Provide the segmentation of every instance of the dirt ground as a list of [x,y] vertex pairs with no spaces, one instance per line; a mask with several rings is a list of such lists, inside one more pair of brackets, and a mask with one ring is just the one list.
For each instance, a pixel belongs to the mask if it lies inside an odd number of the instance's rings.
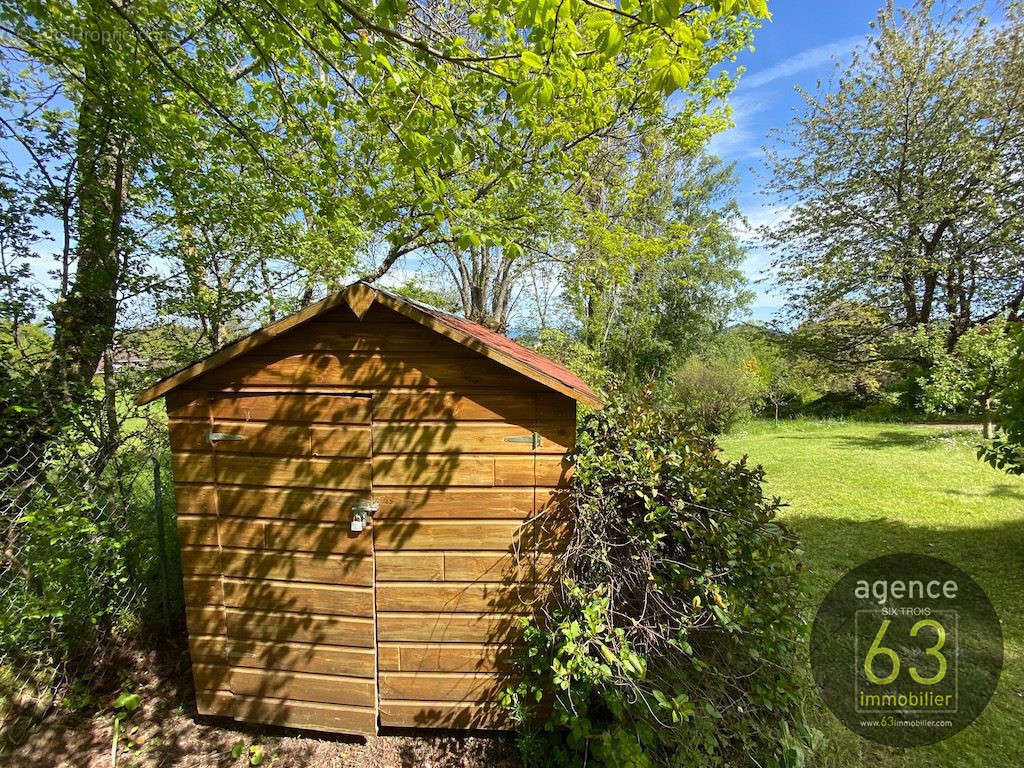
[[94,687],[92,694],[72,713],[65,706],[30,728],[9,728],[0,747],[0,764],[14,768],[110,768],[114,713],[112,703],[121,691],[140,694],[141,704],[123,723],[117,762],[117,768],[242,768],[249,764],[246,757],[232,758],[232,747],[238,742],[262,746],[264,755],[260,765],[284,768],[519,768],[512,739],[500,735],[397,731],[366,740],[275,728],[251,728],[220,720],[196,717],[186,652],[165,648],[159,651],[125,653]]

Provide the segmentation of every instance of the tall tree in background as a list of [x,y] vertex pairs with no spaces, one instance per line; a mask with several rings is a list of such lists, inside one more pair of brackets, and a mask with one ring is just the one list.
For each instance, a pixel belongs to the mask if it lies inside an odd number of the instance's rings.
[[730,194],[734,184],[733,168],[701,152],[702,143],[680,142],[678,133],[645,135],[633,151],[608,156],[611,167],[595,174],[581,195],[574,240],[567,261],[568,295],[580,327],[582,341],[613,369],[627,377],[639,379],[661,375],[724,324],[748,300],[740,267],[744,253],[733,231],[741,216]]
[[1019,318],[1024,300],[1024,26],[1024,6],[1016,0],[1002,2],[1006,22],[992,27],[983,16],[980,5],[961,10],[924,0],[908,10],[897,10],[891,1],[876,19],[873,34],[829,92],[816,96],[805,93],[805,107],[770,158],[775,173],[769,190],[792,205],[787,218],[767,233],[776,251],[776,276],[790,291],[793,319],[806,321],[804,339],[812,350],[836,362],[857,365],[915,355],[900,333],[930,323],[941,323],[949,351],[969,328],[1002,315]]
[[[531,134],[519,138],[520,148],[508,172],[498,179],[477,159],[467,163],[467,175],[476,175],[484,196],[471,188],[448,238],[440,238],[430,247],[446,284],[452,285],[466,317],[505,332],[517,297],[531,280],[564,257],[564,245],[576,223],[576,202],[586,189],[594,189],[595,176],[606,174],[616,165],[607,159],[627,157],[649,135],[671,136],[677,147],[704,147],[712,134],[726,126],[724,99],[735,83],[727,70],[710,73],[751,41],[752,25],[743,20],[724,20],[715,26],[713,38],[690,52],[685,67],[687,81],[662,80],[662,91],[682,88],[671,107],[663,100],[633,99],[608,121],[586,132],[586,142],[555,143],[568,148],[553,174],[550,164],[536,161]],[[542,80],[535,85],[527,83],[512,91],[512,99],[545,99]],[[609,27],[608,34],[600,33],[595,42],[619,50],[618,33]],[[499,134],[511,118],[507,113],[491,113]],[[385,258],[382,267],[369,273],[371,279],[379,277],[389,261]],[[655,60],[661,56],[658,44],[649,53]],[[603,181],[614,187],[622,178]]]
[[489,212],[495,219],[505,221],[504,244],[495,243],[471,230],[429,249],[441,270],[444,284],[453,286],[453,292],[458,298],[458,307],[467,318],[503,333],[508,331],[510,316],[526,275],[550,256],[548,247],[562,227],[566,181],[538,176],[490,198]]

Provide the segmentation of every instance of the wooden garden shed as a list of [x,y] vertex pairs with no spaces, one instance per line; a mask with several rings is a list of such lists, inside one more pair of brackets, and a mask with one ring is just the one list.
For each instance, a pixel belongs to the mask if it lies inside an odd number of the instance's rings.
[[522,616],[552,578],[547,561],[562,529],[547,513],[568,475],[564,455],[574,444],[576,402],[600,408],[600,400],[583,381],[559,364],[475,323],[358,282],[297,313],[249,335],[151,386],[136,399],[142,404],[166,396],[177,506],[188,628],[198,711],[239,720],[369,735],[380,726],[494,728],[505,724],[495,698],[509,674],[509,654]]

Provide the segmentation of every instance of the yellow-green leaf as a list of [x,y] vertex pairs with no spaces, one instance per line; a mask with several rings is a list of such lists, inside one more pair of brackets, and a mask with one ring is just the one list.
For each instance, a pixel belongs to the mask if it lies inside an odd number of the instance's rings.
[[524,50],[520,56],[522,63],[530,69],[539,70],[544,69],[544,60],[539,55],[532,51]]
[[554,88],[550,79],[546,78],[541,78],[538,84],[537,93],[537,103],[541,106],[545,106],[551,103],[554,92]]

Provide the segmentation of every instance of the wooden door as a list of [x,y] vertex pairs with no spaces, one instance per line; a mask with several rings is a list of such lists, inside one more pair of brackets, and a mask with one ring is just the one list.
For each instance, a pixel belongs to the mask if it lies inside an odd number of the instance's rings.
[[171,422],[177,482],[211,484],[212,521],[181,519],[186,572],[196,572],[190,561],[203,557],[213,578],[193,579],[190,605],[196,604],[196,589],[208,591],[201,604],[219,606],[221,622],[217,636],[197,638],[189,622],[199,709],[244,720],[359,734],[376,733],[377,713],[373,543],[370,527],[358,532],[351,531],[352,509],[368,498],[372,489],[370,398],[363,394],[247,393],[211,393],[206,421]]

